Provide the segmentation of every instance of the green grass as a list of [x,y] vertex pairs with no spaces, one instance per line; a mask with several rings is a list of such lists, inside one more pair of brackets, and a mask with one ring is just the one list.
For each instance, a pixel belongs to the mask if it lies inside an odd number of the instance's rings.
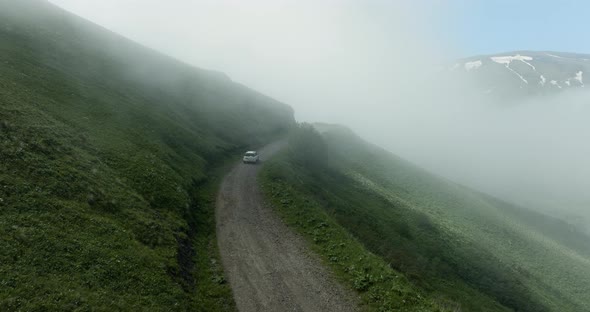
[[196,292],[197,306],[203,311],[236,311],[235,305],[229,285],[225,277],[222,266],[215,234],[216,227],[215,214],[215,206],[219,184],[221,183],[221,178],[229,171],[236,161],[235,157],[229,157],[225,165],[220,166],[215,171],[210,173],[210,180],[196,188],[195,187],[194,196],[199,199],[192,212],[191,221],[196,229],[195,238],[195,263],[196,269],[194,273],[194,277],[196,281]]
[[[419,307],[441,300],[462,311],[586,311],[589,306],[589,259],[590,245],[587,237],[566,223],[498,200],[434,176],[376,147],[364,142],[347,130],[336,127],[322,127],[325,147],[319,149],[317,143],[309,144],[303,149],[298,146],[292,148],[265,168],[262,177],[269,197],[285,220],[304,234],[337,273],[341,269],[339,264],[329,263],[333,251],[325,247],[337,244],[347,235],[362,245],[366,251],[356,248],[351,259],[358,259],[368,253],[378,256],[394,272],[410,282],[406,289],[420,294],[425,300],[415,304]],[[316,233],[306,225],[307,220],[316,220],[322,217],[321,221],[346,233],[336,237],[332,234]],[[357,289],[352,275],[344,281],[359,291],[367,304],[378,310],[383,299],[374,299],[370,289]],[[307,154],[324,160],[320,166],[302,160]],[[383,286],[384,281],[375,281],[373,285]],[[316,243],[316,236],[328,241]],[[295,145],[302,145],[298,140],[291,140]],[[394,295],[391,300],[400,302]],[[298,154],[302,149],[305,155]]]
[[322,256],[323,262],[333,270],[340,282],[359,293],[363,310],[370,311],[454,311],[458,304],[443,297],[435,298],[426,298],[423,292],[412,285],[404,275],[392,269],[387,262],[370,252],[356,239],[350,234],[322,209],[321,205],[283,180],[279,173],[289,164],[278,160],[274,160],[266,165],[261,177],[263,184],[263,190],[279,214],[288,225],[297,229],[307,240],[315,252]]
[[62,11],[43,1],[0,1],[0,163],[0,311],[81,310],[225,311],[234,309],[230,288],[224,280],[216,247],[213,217],[216,188],[227,160],[249,148],[271,141],[293,123],[292,109],[233,82],[221,74],[195,68],[154,52]]

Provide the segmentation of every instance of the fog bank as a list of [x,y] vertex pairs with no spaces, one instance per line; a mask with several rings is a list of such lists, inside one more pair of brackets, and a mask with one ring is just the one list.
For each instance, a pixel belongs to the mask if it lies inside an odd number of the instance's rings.
[[549,98],[534,98],[522,103],[491,103],[470,92],[472,81],[455,81],[435,69],[458,56],[465,42],[457,42],[452,34],[466,25],[455,24],[456,17],[469,13],[469,3],[464,1],[290,1],[133,1],[51,0],[56,4],[128,37],[199,67],[225,72],[233,79],[293,106],[299,121],[320,121],[347,125],[364,137],[421,166],[458,182],[529,207],[567,216],[571,219],[580,214],[589,215],[590,197],[584,191],[590,187],[589,144],[587,139],[590,129],[584,118],[590,113],[589,98],[585,93],[569,93]]

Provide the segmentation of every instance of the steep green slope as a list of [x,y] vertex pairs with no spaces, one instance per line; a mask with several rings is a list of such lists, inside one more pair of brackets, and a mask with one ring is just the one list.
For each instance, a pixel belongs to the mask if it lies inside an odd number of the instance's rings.
[[232,310],[231,295],[217,263],[212,212],[214,193],[213,184],[224,162],[248,147],[264,144],[293,124],[292,109],[233,82],[221,74],[197,69],[152,51],[69,14],[43,1],[24,0],[0,0],[0,251],[0,310],[70,310],[87,307],[102,310]]
[[[499,311],[507,309],[518,311],[590,311],[590,242],[586,236],[564,222],[503,202],[434,176],[391,154],[365,142],[346,129],[323,125],[318,127],[323,133],[323,143],[308,144],[301,140],[295,140],[291,149],[266,169],[263,175],[268,195],[289,222],[310,237],[317,250],[326,257],[328,263],[338,272],[343,261],[331,262],[330,255],[333,251],[314,241],[314,232],[305,226],[305,218],[318,219],[317,215],[323,215],[349,233],[369,251],[377,255],[392,268],[411,282],[413,291],[425,298],[420,305],[443,301],[464,311]],[[374,280],[368,288],[358,289],[366,300],[379,307],[385,298],[375,297],[373,288],[385,287],[382,281]],[[355,276],[343,276],[354,287]],[[334,243],[329,235],[327,245]]]

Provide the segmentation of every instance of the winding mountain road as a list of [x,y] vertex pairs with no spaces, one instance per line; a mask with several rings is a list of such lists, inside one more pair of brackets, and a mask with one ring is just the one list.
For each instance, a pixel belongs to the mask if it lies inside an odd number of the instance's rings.
[[[311,253],[302,238],[287,227],[264,201],[257,182],[257,175],[261,166],[257,165],[237,164],[223,180],[217,200],[216,214],[218,242],[225,272],[232,288],[237,306],[240,312],[269,311],[334,311],[340,312],[357,311],[355,295],[336,283],[329,272],[322,265],[318,257]],[[259,153],[262,160],[267,159],[283,147],[285,142],[277,142],[264,147]]]

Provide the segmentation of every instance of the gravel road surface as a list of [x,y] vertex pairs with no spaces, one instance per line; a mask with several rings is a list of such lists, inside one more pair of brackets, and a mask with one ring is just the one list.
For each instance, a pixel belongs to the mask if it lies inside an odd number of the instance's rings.
[[[255,165],[239,163],[224,179],[217,200],[216,214],[218,243],[226,275],[232,288],[237,306],[240,312],[277,311],[336,311],[340,312],[357,311],[355,295],[336,283],[328,270],[322,266],[317,256],[311,253],[303,239],[281,222],[263,198],[256,178],[262,164]],[[259,151],[262,162],[281,149],[285,144],[280,141],[267,146]]]

